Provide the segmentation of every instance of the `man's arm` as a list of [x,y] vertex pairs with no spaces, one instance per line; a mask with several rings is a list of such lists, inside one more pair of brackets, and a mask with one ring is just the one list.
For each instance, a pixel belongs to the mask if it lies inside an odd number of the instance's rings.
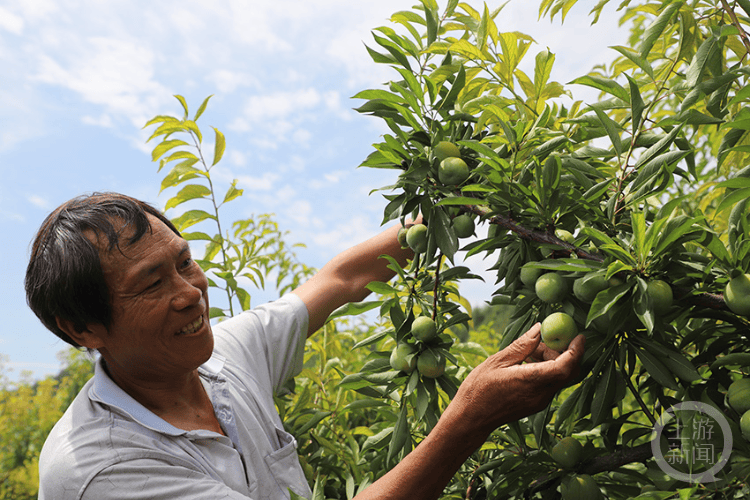
[[[488,437],[493,430],[502,425],[542,410],[549,404],[555,393],[576,375],[584,349],[585,338],[580,334],[570,345],[568,350],[559,355],[540,343],[540,330],[539,323],[507,348],[487,359],[469,374],[429,435],[397,465],[355,499],[360,500],[382,499],[397,500],[426,500],[439,498],[444,488],[465,461]],[[520,364],[530,358],[546,359],[540,362]]]
[[297,295],[302,299],[307,308],[309,316],[308,337],[324,325],[330,314],[339,307],[347,303],[361,301],[371,292],[365,286],[373,281],[388,282],[396,273],[388,268],[388,261],[379,257],[383,255],[391,255],[402,267],[414,253],[409,249],[402,249],[397,240],[397,235],[400,225],[395,225],[375,236],[339,254],[324,266],[316,275],[293,291]]

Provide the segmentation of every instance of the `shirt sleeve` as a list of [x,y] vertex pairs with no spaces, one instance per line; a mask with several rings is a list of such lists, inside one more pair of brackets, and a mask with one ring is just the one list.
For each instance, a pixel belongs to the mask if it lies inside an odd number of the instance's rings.
[[212,327],[215,339],[215,352],[245,370],[254,374],[275,393],[279,392],[286,381],[300,373],[303,364],[304,348],[308,326],[308,316],[307,309],[302,300],[295,294],[290,293],[275,301],[244,312]]
[[126,500],[203,500],[207,499],[220,500],[247,500],[251,498],[234,490],[209,476],[187,467],[183,467],[153,459],[134,459],[114,464],[102,470],[86,485],[79,498],[83,500],[105,500],[109,499]]

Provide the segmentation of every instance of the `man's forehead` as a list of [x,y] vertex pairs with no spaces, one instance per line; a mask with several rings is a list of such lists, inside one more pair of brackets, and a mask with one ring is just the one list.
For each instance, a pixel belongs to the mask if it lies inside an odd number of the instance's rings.
[[[131,245],[131,240],[135,233],[135,229],[131,224],[127,224],[124,220],[118,217],[111,217],[109,220],[114,230],[112,234],[107,234],[104,230],[90,228],[83,231],[84,236],[97,248],[102,256],[109,255],[113,253],[122,253],[127,247]],[[153,233],[153,226],[155,222],[160,222],[158,219],[148,215],[148,222],[150,227],[146,229],[146,234]]]

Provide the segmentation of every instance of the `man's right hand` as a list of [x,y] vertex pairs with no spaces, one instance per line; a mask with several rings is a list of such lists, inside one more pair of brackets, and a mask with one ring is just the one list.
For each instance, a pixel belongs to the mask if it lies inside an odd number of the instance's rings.
[[541,343],[540,325],[536,324],[528,331],[503,350],[491,356],[473,370],[462,383],[456,395],[445,412],[444,417],[459,417],[457,425],[471,426],[464,430],[469,434],[488,435],[499,426],[542,410],[550,403],[557,391],[577,376],[584,351],[585,337],[579,334],[563,353],[557,353]]

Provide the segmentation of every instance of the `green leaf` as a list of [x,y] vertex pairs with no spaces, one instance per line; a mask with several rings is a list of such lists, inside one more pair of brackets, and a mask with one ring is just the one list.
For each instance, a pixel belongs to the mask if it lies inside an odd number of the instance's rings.
[[591,406],[592,425],[595,427],[607,419],[611,412],[609,410],[614,401],[616,390],[616,374],[614,358],[607,365],[606,371],[602,372],[597,382],[594,397]]
[[[652,67],[646,58],[642,57],[637,53],[628,47],[622,46],[611,46],[611,48],[617,51],[625,57],[630,60],[640,68],[654,81],[654,75]],[[629,79],[631,78],[627,75],[624,75]]]
[[650,249],[651,248],[646,248],[646,229],[645,214],[642,212],[631,212],[631,220],[633,235],[633,243],[636,253],[637,260],[641,263],[643,263]]
[[427,42],[428,46],[433,44],[436,41],[438,32],[438,13],[436,8],[431,8],[425,0],[421,0],[423,5],[425,6],[425,18],[427,29]]
[[183,203],[194,199],[210,197],[211,192],[209,188],[205,186],[196,184],[191,184],[184,187],[173,197],[168,200],[165,207],[165,211],[175,207]]
[[326,418],[333,413],[329,411],[315,411],[311,418],[300,427],[294,430],[296,436],[300,436],[319,424],[322,420]]
[[648,350],[639,346],[633,346],[638,358],[649,375],[660,385],[675,391],[680,389],[671,373],[659,359],[654,355],[648,352]]
[[591,107],[595,112],[601,123],[604,127],[615,150],[617,156],[621,155],[622,151],[622,144],[619,132],[619,125],[609,118],[606,113],[597,106],[592,105]]
[[673,128],[668,134],[646,150],[638,159],[635,166],[638,168],[658,155],[663,153],[672,145],[682,129],[682,123],[678,126]]
[[187,120],[189,112],[188,111],[188,106],[186,101],[183,96],[179,95],[174,95],[174,96],[180,103],[183,108],[184,112],[183,120]]
[[403,401],[401,407],[399,414],[389,446],[387,458],[389,462],[395,458],[407,444],[407,442],[410,438],[408,414],[408,405]]
[[212,166],[217,164],[222,158],[225,150],[226,144],[224,135],[217,128],[213,127],[215,134],[214,157],[212,164]]
[[328,317],[327,322],[345,316],[356,316],[376,308],[382,305],[383,301],[379,300],[374,301],[356,302],[348,303],[338,308]]
[[187,151],[178,151],[173,153],[168,157],[162,160],[165,164],[179,159],[195,160],[196,163],[200,159],[196,155],[191,152]]
[[684,3],[680,1],[671,3],[665,7],[663,11],[659,15],[646,30],[642,36],[640,48],[640,56],[645,59],[649,54],[653,46],[662,34],[674,15]]
[[631,102],[631,114],[633,126],[633,135],[638,130],[641,124],[643,112],[646,106],[642,98],[637,83],[632,78],[627,75],[625,75],[629,82]]
[[160,143],[153,149],[152,154],[152,161],[156,161],[164,154],[170,150],[176,147],[183,146],[189,146],[189,143],[181,140],[176,139],[174,140],[166,140]]
[[375,293],[383,295],[392,294],[397,292],[397,290],[387,283],[379,282],[374,281],[365,286],[369,290]]
[[376,42],[384,48],[393,56],[394,60],[407,69],[411,71],[411,67],[407,57],[404,52],[404,50],[392,41],[386,38],[381,37],[376,35],[373,32],[372,35]]
[[207,106],[208,102],[213,95],[208,95],[210,96],[206,97],[200,106],[195,115],[193,118],[194,123],[198,120],[205,110]]
[[236,187],[237,180],[235,179],[232,183],[229,189],[228,189],[222,202],[222,205],[242,195],[243,194],[243,190]]
[[731,208],[735,206],[742,201],[750,198],[750,187],[746,187],[732,192],[723,198],[716,210],[718,214],[719,213],[727,209]]
[[713,36],[711,36],[704,41],[699,48],[686,72],[686,85],[693,87],[699,83],[710,61],[710,59],[719,44],[719,39]]
[[550,77],[556,56],[550,52],[545,50],[538,53],[535,60],[534,79],[535,98],[539,98],[540,97]]
[[608,312],[620,298],[624,296],[630,289],[630,285],[625,284],[613,287],[604,290],[598,293],[592,304],[587,317],[585,326],[588,328],[592,321]]
[[571,84],[577,84],[589,86],[603,91],[618,98],[627,103],[630,103],[630,97],[627,91],[618,83],[614,80],[592,75],[582,76],[568,83]]
[[202,210],[191,210],[186,212],[177,218],[171,219],[178,231],[182,231],[187,228],[204,220],[211,219],[216,221],[216,216],[210,214]]
[[450,219],[443,209],[433,210],[433,215],[437,214],[437,220],[433,217],[430,222],[430,229],[434,229],[437,245],[445,256],[451,261],[453,261],[453,257],[458,249],[458,239],[455,234],[451,225]]
[[484,61],[486,58],[484,53],[479,50],[476,46],[467,40],[461,39],[451,45],[449,50],[454,53],[459,54],[471,60],[478,61]]
[[455,103],[457,96],[464,87],[466,80],[466,73],[463,65],[461,65],[455,78],[450,90],[443,100],[435,107],[438,109],[451,109]]

